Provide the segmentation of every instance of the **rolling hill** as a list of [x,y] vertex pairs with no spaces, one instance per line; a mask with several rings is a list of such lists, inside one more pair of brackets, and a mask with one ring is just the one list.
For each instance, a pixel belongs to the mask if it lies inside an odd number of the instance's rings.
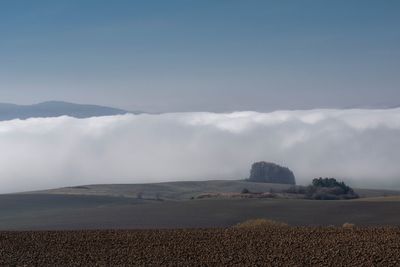
[[316,200],[273,198],[255,199],[216,198],[204,199],[191,198],[205,192],[239,192],[245,187],[255,192],[286,189],[289,185],[254,183],[243,181],[201,181],[197,182],[175,182],[152,184],[128,184],[92,185],[71,187],[42,191],[0,195],[0,230],[44,230],[93,229],[122,229],[189,228],[228,227],[249,219],[264,218],[285,222],[297,226],[341,225],[346,222],[367,226],[400,225],[400,219],[398,215],[400,210],[400,191],[355,189],[363,198],[355,200]]
[[[241,180],[209,180],[207,181],[185,181],[157,183],[139,184],[104,184],[88,185],[60,188],[40,191],[28,193],[68,195],[82,195],[103,196],[122,197],[137,198],[139,194],[143,199],[183,200],[187,200],[204,193],[239,193],[245,188],[252,192],[279,192],[287,189],[292,186],[287,184],[267,183],[260,183]],[[400,196],[400,191],[390,190],[368,189],[355,189],[356,193],[362,198],[389,196]]]

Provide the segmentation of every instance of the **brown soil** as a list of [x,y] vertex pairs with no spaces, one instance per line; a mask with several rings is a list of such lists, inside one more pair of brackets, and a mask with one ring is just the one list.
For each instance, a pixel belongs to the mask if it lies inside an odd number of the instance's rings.
[[367,228],[361,229],[277,227],[245,229],[238,228],[194,230],[160,230],[72,231],[24,232],[0,232],[0,266],[138,266],[288,266],[400,266],[400,228]]

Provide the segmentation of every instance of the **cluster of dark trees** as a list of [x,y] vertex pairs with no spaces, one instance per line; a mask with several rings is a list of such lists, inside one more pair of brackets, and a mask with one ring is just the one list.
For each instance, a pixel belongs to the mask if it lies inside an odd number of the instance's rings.
[[347,186],[343,181],[338,181],[334,178],[315,178],[310,185],[306,187],[300,186],[290,188],[287,192],[297,194],[304,194],[307,199],[324,200],[331,200],[350,199],[354,199],[359,197],[354,191],[351,187]]
[[308,191],[307,189],[306,197],[312,199],[326,200],[349,199],[353,199],[359,197],[354,191],[351,187],[347,186],[344,182],[340,182],[333,178],[317,178],[312,180],[312,185],[308,186]]
[[267,183],[295,184],[295,177],[293,173],[289,168],[280,166],[280,165],[274,163],[261,161],[262,162],[257,162],[252,165],[250,172],[250,176],[248,180],[252,182]]
[[342,194],[353,193],[353,189],[346,185],[343,181],[339,182],[334,178],[314,178],[312,182],[312,186],[319,188],[338,188],[340,189]]
[[[359,197],[352,188],[348,186],[342,181],[338,181],[334,178],[315,178],[309,186],[295,186],[295,177],[293,173],[290,169],[271,162],[260,161],[253,163],[250,172],[250,176],[247,181],[262,183],[269,183],[290,184],[294,185],[286,191],[288,193],[304,195],[306,199],[327,200],[352,199]],[[249,191],[245,188],[241,193],[249,193]]]

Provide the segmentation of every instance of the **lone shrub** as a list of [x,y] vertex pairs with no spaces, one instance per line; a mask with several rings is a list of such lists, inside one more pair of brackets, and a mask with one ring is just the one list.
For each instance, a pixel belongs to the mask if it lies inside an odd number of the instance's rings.
[[249,194],[250,192],[247,188],[243,188],[241,192],[243,194]]

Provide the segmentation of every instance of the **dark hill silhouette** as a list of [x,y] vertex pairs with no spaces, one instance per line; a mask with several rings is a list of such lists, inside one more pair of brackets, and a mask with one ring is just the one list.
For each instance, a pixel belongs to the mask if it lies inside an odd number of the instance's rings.
[[86,118],[100,116],[120,115],[125,114],[130,112],[123,110],[109,107],[94,105],[86,105],[57,101],[50,101],[32,105],[24,105],[6,104],[0,103],[0,121],[16,119],[24,119],[42,117],[50,117],[69,116],[77,118]]

